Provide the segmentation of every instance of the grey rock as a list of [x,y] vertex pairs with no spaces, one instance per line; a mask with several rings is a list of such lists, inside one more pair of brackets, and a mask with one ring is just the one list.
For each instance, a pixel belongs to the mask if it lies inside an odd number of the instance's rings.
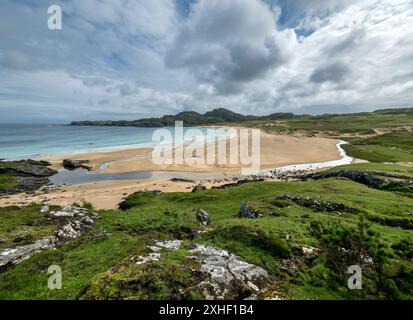
[[221,249],[201,245],[197,245],[190,252],[194,254],[190,258],[198,261],[201,265],[198,270],[208,275],[208,279],[199,284],[203,291],[206,299],[224,299],[229,295],[237,295],[237,292],[244,287],[252,287],[255,292],[260,290],[258,284],[267,282],[269,277],[267,272],[261,268],[243,261],[235,255]]
[[161,248],[175,250],[179,250],[182,243],[182,241],[180,240],[172,240],[168,241],[157,241],[155,244],[156,246]]
[[71,206],[66,206],[55,212],[50,212],[49,216],[53,219],[63,220],[64,223],[62,227],[56,231],[52,236],[45,237],[36,241],[32,244],[6,249],[0,252],[0,272],[12,267],[29,258],[34,254],[42,250],[50,249],[60,247],[69,241],[80,237],[86,230],[90,229],[98,218],[97,214],[89,213],[87,209]]
[[252,210],[250,205],[245,202],[241,202],[240,210],[239,215],[242,219],[243,218],[255,219],[260,217],[260,214],[257,213]]
[[197,209],[196,212],[197,219],[203,224],[206,226],[211,222],[210,217],[208,212],[202,209]]
[[26,245],[11,249],[6,249],[0,252],[0,272],[4,271],[14,266],[31,257],[33,254],[42,250],[49,249],[53,247],[53,243],[54,239],[53,237],[46,237],[36,241],[32,244]]

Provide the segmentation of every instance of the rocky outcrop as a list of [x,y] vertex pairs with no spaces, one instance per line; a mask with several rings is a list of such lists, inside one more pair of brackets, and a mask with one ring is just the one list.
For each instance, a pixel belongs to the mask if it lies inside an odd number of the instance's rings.
[[50,166],[50,163],[45,161],[37,161],[28,159],[30,160],[25,160],[9,162],[0,161],[0,174],[7,174],[12,176],[27,177],[50,177],[58,172],[54,170],[47,167]]
[[10,195],[19,193],[24,192],[32,192],[40,188],[49,183],[49,178],[58,172],[48,167],[51,164],[45,161],[25,160],[19,161],[13,161],[9,162],[5,161],[0,161],[0,174],[3,174],[11,176],[16,177],[16,182],[14,186],[7,190],[0,191],[0,196],[5,195]]
[[277,199],[282,200],[288,200],[293,202],[298,205],[320,212],[333,212],[339,214],[349,213],[354,214],[359,212],[359,210],[354,208],[349,207],[341,203],[335,203],[322,200],[315,199],[308,197],[303,197],[296,195],[292,195],[284,194],[276,197]]
[[[254,296],[264,291],[269,279],[268,273],[262,268],[244,261],[241,258],[222,249],[212,247],[194,243],[190,249],[188,258],[196,263],[192,264],[192,271],[196,273],[202,273],[204,280],[198,284],[199,288],[204,295],[204,299],[232,299],[247,298],[254,294]],[[139,256],[136,258],[128,258],[128,261],[132,261],[137,264],[143,264],[152,261],[157,261],[161,259],[161,250],[180,250],[182,243],[179,239],[178,240],[156,241],[154,246],[150,247],[152,253],[146,256]],[[115,268],[110,270],[112,273],[118,269]],[[243,291],[247,296],[242,296]]]
[[200,264],[199,271],[207,275],[207,279],[198,284],[207,300],[234,298],[248,298],[239,296],[241,292],[245,292],[257,294],[262,286],[268,281],[269,277],[268,273],[260,267],[253,265],[241,260],[239,257],[224,250],[199,244],[195,244],[195,248],[189,251],[193,254],[189,258],[196,261]]
[[238,214],[240,218],[243,218],[256,219],[261,217],[261,214],[252,210],[251,206],[248,204],[244,202],[241,202],[241,204],[239,214]]
[[196,214],[198,221],[199,221],[206,226],[210,223],[210,218],[209,213],[202,209],[198,209],[196,210]]
[[59,229],[55,231],[53,235],[40,239],[31,244],[13,248],[6,249],[0,252],[0,272],[8,269],[31,257],[35,253],[43,250],[61,247],[66,243],[71,240],[78,238],[93,226],[99,217],[94,213],[89,212],[87,209],[73,206],[66,206],[57,211],[49,212],[49,208],[46,204],[42,209],[42,212],[48,215],[50,219],[56,220],[62,225]]
[[64,159],[63,162],[63,167],[68,170],[85,169],[89,171],[92,169],[92,168],[88,165],[90,161],[88,160],[80,160]]
[[363,184],[371,188],[383,190],[393,190],[405,192],[413,192],[413,181],[412,177],[408,176],[398,175],[381,172],[355,171],[357,170],[342,170],[338,171],[325,173],[320,173],[305,175],[298,177],[301,180],[317,180],[329,178],[345,178],[353,181],[359,183]]
[[266,180],[262,178],[252,177],[251,178],[240,180],[239,180],[235,182],[226,184],[219,186],[214,186],[210,189],[225,189],[239,186],[250,183],[262,182]]

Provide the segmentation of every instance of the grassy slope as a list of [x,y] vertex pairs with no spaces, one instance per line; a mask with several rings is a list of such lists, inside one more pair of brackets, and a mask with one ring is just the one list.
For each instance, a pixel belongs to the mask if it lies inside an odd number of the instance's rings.
[[[356,132],[365,133],[372,133],[372,130],[376,128],[393,128],[403,126],[413,126],[413,109],[401,109],[403,110],[385,111],[378,111],[371,113],[345,114],[341,115],[302,116],[287,120],[281,121],[259,121],[249,122],[253,126],[260,126],[274,132],[282,131],[309,130],[315,132],[322,132],[331,131],[339,133],[352,133]],[[269,122],[273,125],[268,126]]]
[[345,149],[348,154],[357,158],[364,159],[373,162],[413,162],[413,133],[405,131],[390,133],[368,138],[358,138],[350,139],[350,145],[344,146]]
[[413,133],[402,129],[403,126],[413,126],[413,109],[402,109],[400,110],[384,110],[371,113],[365,113],[337,115],[307,116],[298,117],[291,119],[279,121],[259,120],[239,124],[241,125],[260,128],[271,133],[288,133],[300,130],[306,131],[310,135],[321,133],[327,133],[332,136],[339,138],[347,134],[375,134],[374,128],[393,128],[396,132],[384,134],[370,138],[358,138],[345,136],[344,140],[351,143],[344,147],[347,153],[355,158],[364,159],[373,162],[413,162]]
[[[301,265],[297,273],[284,272],[281,263],[287,251],[305,245],[320,245],[310,229],[310,224],[316,220],[326,224],[340,221],[343,225],[356,228],[361,212],[367,216],[371,227],[389,247],[405,239],[413,238],[413,231],[408,226],[413,218],[405,214],[413,211],[413,199],[411,195],[371,189],[354,182],[338,179],[326,179],[318,181],[287,183],[255,183],[225,190],[209,190],[196,193],[146,194],[136,194],[127,199],[131,208],[126,211],[101,211],[102,218],[91,233],[57,250],[39,253],[15,268],[0,274],[0,299],[20,298],[43,299],[112,298],[113,294],[121,292],[120,298],[200,298],[199,293],[190,289],[183,294],[170,289],[176,287],[192,288],[198,279],[194,279],[187,267],[186,251],[182,250],[163,256],[159,263],[151,263],[146,266],[130,266],[115,275],[109,275],[105,272],[131,255],[148,253],[147,245],[152,244],[152,239],[171,238],[187,239],[186,244],[194,241],[223,248],[242,256],[245,260],[263,267],[273,276],[276,289],[292,299],[328,299],[357,298],[357,295],[349,295],[343,284],[333,288],[325,274],[329,274],[326,262],[321,260],[314,265]],[[351,132],[371,133],[375,127],[413,126],[413,115],[410,110],[398,112],[386,111],[369,114],[346,115],[338,116],[302,117],[284,121],[274,121],[268,126],[269,121],[255,121],[247,124],[273,132],[285,132],[297,130],[316,132],[334,131],[336,136]],[[385,164],[381,162],[411,161],[413,146],[410,132],[398,132],[373,138],[351,138],[347,150],[351,155],[375,162],[366,164],[355,164],[331,170],[349,169],[386,172],[413,176],[413,168]],[[24,209],[10,208],[1,210],[0,247],[15,245],[16,233],[29,233],[28,239],[35,239],[51,232],[54,227],[41,223],[44,218],[39,212],[39,206],[32,206]],[[274,201],[274,196],[285,193],[309,197],[343,204],[359,210],[360,214],[347,214],[339,216],[331,213],[319,212],[290,203],[286,206]],[[54,263],[63,268],[63,290],[51,291],[47,289],[47,268]],[[247,201],[264,213],[262,218],[254,220],[239,219],[234,216],[239,210],[240,201]],[[210,213],[212,219],[211,230],[199,235],[194,232],[199,226],[192,211],[196,208],[202,208]],[[0,175],[0,188],[11,188],[15,182],[8,177]],[[411,258],[401,257],[392,252],[395,265],[406,262],[412,266]],[[95,239],[94,234],[100,230],[109,231],[109,236]],[[402,221],[400,228],[390,227],[388,221]],[[413,299],[412,294],[401,297]]]
[[[230,250],[250,262],[265,267],[277,280],[277,289],[292,298],[341,298],[339,291],[311,284],[311,270],[302,269],[300,285],[291,283],[291,277],[280,269],[280,261],[283,252],[274,249],[281,248],[287,245],[293,248],[305,245],[316,245],[316,240],[309,232],[310,221],[319,220],[325,222],[340,221],[349,226],[356,226],[359,215],[351,214],[340,216],[330,213],[318,212],[292,204],[288,207],[280,207],[269,205],[276,195],[285,193],[315,197],[341,203],[372,215],[382,215],[390,217],[405,217],[405,213],[413,210],[413,199],[389,192],[374,190],[359,184],[345,180],[326,179],[318,181],[290,183],[256,183],[223,190],[209,190],[196,193],[174,193],[157,195],[147,194],[136,194],[128,199],[133,207],[127,211],[101,211],[102,219],[98,222],[97,229],[109,231],[109,237],[93,240],[89,235],[58,250],[40,253],[15,268],[0,275],[0,298],[24,298],[71,299],[80,297],[91,283],[97,283],[93,288],[94,296],[101,283],[98,281],[106,271],[130,254],[142,254],[149,251],[145,246],[151,243],[151,239],[174,238],[191,239],[194,235],[193,230],[199,227],[196,221],[193,209],[202,208],[208,211],[212,217],[211,231],[200,235],[195,235],[194,241],[208,244]],[[165,273],[171,272],[163,257],[160,265],[154,265],[153,281],[160,285],[155,288],[141,288],[142,292],[137,298],[163,298],[168,297],[165,284]],[[383,241],[392,244],[412,236],[412,231],[399,228],[392,228],[372,222],[372,228],[381,234]],[[255,220],[241,219],[234,217],[239,209],[240,201],[248,201],[255,207],[270,209],[276,216],[265,214],[263,218]],[[52,264],[59,264],[64,270],[64,290],[52,291],[47,289],[47,268]],[[174,256],[165,259],[172,259],[179,271],[174,275],[183,283],[191,283],[185,267],[185,253],[179,252]],[[126,277],[132,276],[143,277],[146,273],[138,266],[124,272],[121,276]],[[184,297],[198,297],[197,292],[190,292]],[[11,225],[14,217],[11,215],[4,218]],[[285,239],[289,235],[289,244]],[[36,212],[37,207],[31,207]],[[101,297],[105,297],[105,291]]]

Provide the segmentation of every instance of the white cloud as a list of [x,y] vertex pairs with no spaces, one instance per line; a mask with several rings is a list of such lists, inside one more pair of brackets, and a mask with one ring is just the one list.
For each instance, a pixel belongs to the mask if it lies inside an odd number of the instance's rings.
[[63,31],[55,32],[47,30],[47,1],[43,0],[28,3],[3,0],[0,17],[0,114],[14,112],[18,118],[21,110],[44,116],[47,107],[51,116],[73,118],[75,109],[76,118],[137,118],[189,110],[206,111],[217,106],[227,107],[237,112],[267,114],[280,111],[309,112],[342,112],[378,108],[412,106],[413,96],[413,4],[411,0],[317,1],[310,6],[309,1],[262,0],[196,0],[188,16],[179,14],[172,0],[121,0],[59,1],[64,11]]

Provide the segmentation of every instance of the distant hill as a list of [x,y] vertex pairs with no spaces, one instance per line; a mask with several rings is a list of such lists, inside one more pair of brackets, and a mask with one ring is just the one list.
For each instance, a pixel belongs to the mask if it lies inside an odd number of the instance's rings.
[[[126,120],[80,121],[73,121],[70,125],[77,126],[123,126],[146,127],[157,127],[174,126],[176,121],[183,121],[186,126],[192,126],[209,125],[231,123],[239,123],[249,121],[258,121],[290,120],[298,125],[305,121],[314,126],[314,121],[331,121],[333,126],[331,130],[338,124],[337,121],[355,122],[363,120],[363,124],[368,119],[379,119],[381,123],[386,119],[390,121],[392,117],[401,117],[401,121],[404,116],[413,116],[413,108],[391,109],[383,109],[371,112],[340,114],[325,114],[316,116],[306,115],[296,115],[292,113],[274,113],[267,116],[256,116],[239,114],[224,108],[218,108],[203,114],[192,111],[187,111],[179,113],[175,115],[168,115],[158,118],[147,118],[135,120]],[[387,126],[387,123],[382,123],[382,126]],[[401,123],[406,125],[411,123]],[[304,130],[308,126],[303,126]]]
[[183,121],[186,126],[209,125],[213,124],[226,123],[242,122],[254,120],[271,119],[271,120],[282,119],[290,119],[294,117],[294,114],[290,113],[277,113],[267,117],[247,116],[233,112],[224,108],[218,108],[203,114],[191,111],[187,111],[174,115],[166,115],[160,118],[147,118],[136,120],[124,120],[114,121],[110,120],[98,121],[75,121],[71,122],[71,125],[78,126],[123,126],[146,127],[158,127],[173,126],[176,121]]

